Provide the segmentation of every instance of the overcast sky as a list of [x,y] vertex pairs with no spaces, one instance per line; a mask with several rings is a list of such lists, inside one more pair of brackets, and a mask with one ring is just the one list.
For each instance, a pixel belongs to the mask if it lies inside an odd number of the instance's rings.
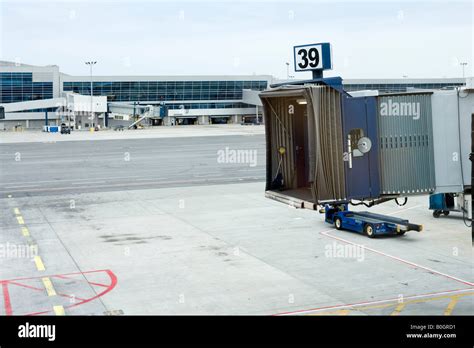
[[[59,65],[62,72],[74,75],[87,75],[89,71],[83,61],[91,59],[99,61],[94,69],[94,75],[103,75],[268,74],[283,78],[287,74],[285,62],[290,62],[293,71],[292,49],[294,45],[329,41],[332,45],[334,69],[325,75],[352,78],[451,77],[459,77],[463,74],[459,62],[467,62],[466,75],[473,75],[473,1],[374,2],[342,1],[203,1],[26,1],[0,0],[0,59],[36,65]],[[308,78],[310,73],[290,73],[299,78]]]

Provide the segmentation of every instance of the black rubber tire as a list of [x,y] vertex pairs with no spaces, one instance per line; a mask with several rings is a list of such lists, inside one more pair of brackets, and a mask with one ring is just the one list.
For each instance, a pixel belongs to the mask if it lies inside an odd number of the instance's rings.
[[375,236],[375,232],[372,225],[370,224],[366,224],[364,227],[364,233],[367,237],[372,238],[376,237]]
[[441,214],[442,213],[438,210],[434,210],[433,213],[433,217],[435,218],[439,218]]
[[[335,227],[337,230],[341,230],[342,228],[342,220],[338,217],[337,217],[334,219],[334,223]],[[339,223],[339,227],[338,225]]]
[[443,212],[444,216],[448,216],[450,212],[446,210],[444,211]]

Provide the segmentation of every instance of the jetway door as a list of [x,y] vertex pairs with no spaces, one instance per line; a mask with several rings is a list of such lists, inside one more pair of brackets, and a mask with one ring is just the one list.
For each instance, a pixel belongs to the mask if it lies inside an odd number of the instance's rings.
[[362,199],[378,197],[380,192],[378,161],[377,111],[376,97],[365,97],[357,98],[344,96],[343,99],[343,132],[345,147],[344,155],[346,188],[347,197],[351,199]]

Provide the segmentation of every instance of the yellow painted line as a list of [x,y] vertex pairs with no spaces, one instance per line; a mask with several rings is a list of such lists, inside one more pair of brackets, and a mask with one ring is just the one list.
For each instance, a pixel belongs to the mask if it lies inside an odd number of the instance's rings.
[[23,225],[24,223],[23,217],[21,216],[16,216],[17,220],[20,225]]
[[[470,296],[474,295],[474,292],[469,292],[465,293],[456,295],[446,295],[431,297],[420,299],[408,300],[404,302],[405,307],[406,306],[410,304],[419,303],[423,303],[427,302],[440,300],[445,299],[452,299],[453,297],[457,297],[459,298],[465,296]],[[395,301],[394,303],[390,303],[378,305],[374,305],[356,306],[350,308],[353,310],[358,310],[377,309],[390,307],[394,307],[398,304]]]
[[406,303],[401,303],[399,304],[398,304],[394,311],[391,314],[392,316],[397,315],[399,315],[402,310],[403,310],[406,305]]
[[63,316],[65,315],[65,311],[63,306],[59,305],[60,306],[53,306],[54,311],[57,316]]
[[318,315],[349,315],[347,314],[351,311],[347,309],[341,309],[343,310],[339,310],[328,312],[322,313]]
[[[474,292],[468,292],[455,295],[444,295],[425,298],[419,299],[408,300],[401,304],[397,304],[397,302],[375,305],[352,306],[345,311],[362,311],[372,309],[376,309],[392,307],[396,307],[392,315],[397,315],[408,305],[418,303],[424,303],[446,299],[451,299],[451,302],[446,309],[445,315],[450,315],[450,314],[460,298],[466,296],[473,296]],[[333,310],[331,311],[323,311],[314,313],[310,313],[306,315],[331,315],[339,313],[339,315],[347,315],[342,311],[346,310]]]
[[45,288],[47,292],[48,296],[56,296],[57,294],[50,279],[46,277],[47,278],[42,278],[42,281]]
[[359,307],[355,307],[352,309],[356,310],[361,311],[369,309],[380,309],[389,307],[393,307],[397,304],[395,303],[389,303],[387,304],[375,305]]
[[27,227],[22,227],[21,230],[24,237],[29,237],[30,235],[29,231]]
[[452,312],[458,301],[460,296],[453,296],[444,313],[444,315],[451,315]]
[[20,212],[18,208],[14,208],[14,211],[15,215],[20,215]]
[[34,259],[34,261],[39,272],[40,271],[44,271],[45,269],[45,267],[40,256],[35,256]]

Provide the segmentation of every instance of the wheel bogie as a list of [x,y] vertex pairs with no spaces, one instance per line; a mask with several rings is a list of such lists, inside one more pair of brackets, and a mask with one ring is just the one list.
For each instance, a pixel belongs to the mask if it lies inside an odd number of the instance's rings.
[[365,235],[366,235],[370,238],[374,238],[375,236],[375,231],[374,227],[370,224],[369,223],[364,226],[364,231]]
[[342,228],[342,222],[341,218],[337,217],[334,220],[334,224],[336,229],[341,230]]

